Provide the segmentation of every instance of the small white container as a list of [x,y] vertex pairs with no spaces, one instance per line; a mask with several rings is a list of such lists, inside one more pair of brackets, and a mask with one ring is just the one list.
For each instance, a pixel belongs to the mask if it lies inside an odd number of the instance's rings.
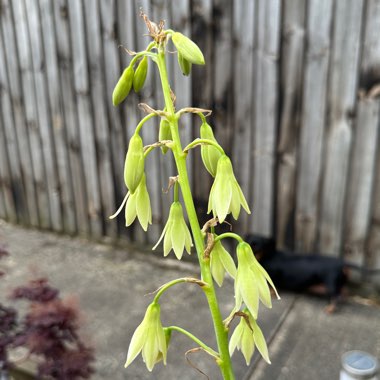
[[342,368],[340,372],[340,380],[379,380],[377,376],[379,368],[379,364],[377,359],[373,356],[365,352],[356,350],[344,353],[341,360]]

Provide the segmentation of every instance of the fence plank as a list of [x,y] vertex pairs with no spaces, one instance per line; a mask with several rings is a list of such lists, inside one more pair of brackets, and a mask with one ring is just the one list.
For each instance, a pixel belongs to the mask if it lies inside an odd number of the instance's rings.
[[62,228],[61,209],[59,187],[57,179],[56,170],[55,148],[51,129],[51,122],[49,112],[45,74],[45,61],[41,38],[41,25],[37,0],[26,1],[27,11],[27,20],[32,59],[32,70],[33,75],[36,100],[38,126],[40,133],[43,160],[35,165],[41,164],[45,166],[41,170],[44,174],[43,181],[46,185],[48,195],[51,225],[54,230],[61,232]]
[[376,36],[380,26],[380,0],[372,0],[366,3],[366,10],[365,14],[362,58],[360,67],[359,94],[357,109],[357,117],[355,128],[351,161],[349,181],[347,185],[348,193],[346,204],[345,229],[345,247],[349,254],[349,260],[361,265],[366,264],[365,248],[372,208],[371,195],[373,190],[377,147],[380,122],[380,107],[379,92],[376,96],[374,92],[380,85],[380,40]]
[[[23,90],[26,83],[22,72],[23,67],[20,55],[20,62],[18,58],[15,30],[19,31],[19,27],[17,24],[13,25],[12,10],[10,1],[2,1],[1,23],[4,49],[6,66],[6,72],[4,67],[2,71],[3,78],[2,83],[5,93],[3,113],[4,111],[4,117],[5,135],[7,140],[8,156],[15,158],[11,160],[12,186],[15,197],[15,203],[20,222],[34,226],[39,226],[39,208],[47,204],[41,200],[43,199],[47,201],[46,194],[41,191],[38,206],[36,208],[36,194],[35,183],[40,184],[38,175],[34,170],[29,148],[29,138],[35,131],[31,126],[26,124],[25,116],[26,112],[23,101]],[[25,21],[17,19],[16,21]]]
[[58,182],[58,192],[62,206],[62,224],[63,230],[67,233],[73,234],[77,232],[75,216],[71,175],[68,158],[63,116],[62,103],[60,92],[59,70],[53,16],[52,2],[48,0],[39,1],[41,17],[41,34],[44,52],[44,59],[46,70],[44,81],[46,82],[47,88],[48,103],[51,117],[49,128],[51,131],[52,145],[54,145],[57,165],[57,175],[55,176]]
[[70,40],[70,27],[68,17],[68,6],[65,0],[53,1],[53,13],[56,36],[59,74],[64,122],[64,128],[66,133],[69,167],[70,167],[74,198],[74,207],[78,232],[83,235],[90,235],[90,229],[87,210],[87,193],[85,185],[85,175],[82,161],[81,148],[82,150],[79,134],[77,109],[76,106],[76,96],[74,88],[72,51]]
[[329,89],[328,99],[330,107],[328,121],[328,129],[326,138],[326,155],[324,178],[322,192],[319,247],[321,251],[329,254],[338,255],[341,248],[343,214],[344,208],[345,187],[347,179],[348,163],[352,137],[352,116],[355,102],[360,36],[363,5],[363,1],[344,1],[338,0],[336,4],[334,19],[333,42],[331,57]]
[[299,74],[303,72],[305,24],[305,15],[306,3],[301,0],[284,3],[282,33],[283,42],[281,55],[282,59],[281,74],[281,101],[278,149],[277,207],[276,218],[276,241],[279,248],[294,248],[294,214],[296,198],[296,173],[298,153],[298,135],[300,127],[302,106],[302,92],[303,76]]
[[117,235],[117,223],[109,221],[107,217],[113,214],[116,206],[114,191],[115,188],[121,188],[120,183],[121,172],[117,176],[118,181],[114,183],[114,177],[111,153],[112,150],[108,128],[109,124],[107,117],[107,95],[104,91],[105,87],[104,68],[104,56],[102,48],[102,37],[99,7],[98,2],[86,0],[84,2],[85,19],[89,66],[89,77],[91,84],[91,88],[92,110],[94,118],[96,153],[98,160],[99,187],[102,207],[102,212],[103,222],[105,225],[105,234],[114,239]]
[[[191,76],[192,88],[192,102],[193,106],[208,109],[213,109],[212,99],[213,83],[213,25],[213,7],[212,0],[192,0],[192,20],[191,31],[193,40],[197,42],[204,55],[206,64],[205,66],[201,66],[193,65]],[[193,154],[193,164],[197,171],[197,175],[193,175],[193,195],[196,201],[197,211],[206,218],[208,195],[212,182],[212,178],[203,166],[200,153],[199,151]],[[195,120],[193,127],[193,138],[199,137],[199,120]],[[214,129],[215,127],[212,116],[208,121]]]
[[88,64],[86,51],[85,28],[82,1],[69,0],[69,20],[72,33],[75,38],[71,39],[73,51],[74,85],[76,93],[81,146],[82,158],[84,167],[85,181],[87,192],[87,210],[90,222],[91,230],[91,235],[96,238],[101,237],[103,233],[102,228],[100,195],[97,168],[97,160],[95,148],[95,139],[93,127],[93,121],[91,113],[91,107],[90,88],[88,72]]
[[[5,49],[3,43],[2,34],[0,28],[0,115],[0,152],[1,186],[3,193],[3,206],[2,217],[12,222],[17,222],[18,209],[15,200],[17,200],[17,194],[14,198],[13,193],[20,192],[22,195],[23,187],[20,168],[20,164],[15,133],[13,127],[13,119],[11,102],[7,74],[6,70],[7,66],[4,53]],[[8,157],[13,157],[14,159],[8,161]]]
[[254,155],[252,184],[253,192],[250,204],[255,204],[252,230],[256,233],[266,236],[271,236],[273,232],[274,194],[274,176],[276,131],[278,98],[278,69],[281,4],[278,0],[263,1],[259,0],[257,4],[256,26],[257,46],[255,50],[257,66],[255,75],[256,83],[253,102],[254,112],[254,124],[253,143]]
[[[244,194],[248,200],[250,192],[250,185],[252,182],[251,164],[253,157],[251,142],[252,138],[252,129],[247,127],[253,124],[252,102],[253,96],[253,86],[254,80],[253,75],[254,59],[253,52],[255,37],[255,1],[244,1],[234,2],[234,8],[233,10],[234,18],[233,22],[234,28],[233,40],[236,41],[233,53],[234,57],[233,73],[234,77],[233,82],[233,88],[235,101],[233,126],[234,130],[234,143],[232,155],[235,174]],[[245,235],[248,231],[248,218],[252,217],[243,211],[240,215],[238,223],[239,231]],[[249,204],[251,210],[255,209],[255,202]]]
[[[4,131],[5,131],[1,114],[0,116],[0,217],[13,223],[17,223],[17,217],[16,206],[14,200],[12,188],[12,174],[10,170],[9,160],[7,153],[6,140]],[[2,57],[0,57],[0,65],[3,65]],[[1,38],[0,39],[0,52],[2,47]],[[0,90],[0,98],[4,96],[1,94],[2,90]],[[0,99],[0,101],[1,106],[3,102]],[[1,78],[0,83],[1,85]]]
[[23,1],[12,2],[15,25],[15,30],[16,44],[19,57],[19,63],[21,71],[21,80],[25,111],[26,125],[28,133],[25,137],[29,137],[29,142],[25,140],[24,144],[30,144],[31,162],[38,208],[39,216],[39,225],[44,228],[48,228],[51,226],[49,197],[45,181],[45,170],[42,150],[41,133],[38,118],[32,59],[31,45],[28,27],[27,12]]
[[316,245],[319,199],[319,185],[321,178],[322,156],[326,109],[326,102],[330,39],[330,33],[333,7],[331,0],[310,0],[307,12],[307,32],[303,87],[302,116],[301,124],[297,182],[297,197],[295,222],[296,226],[296,249],[305,252],[315,251]]

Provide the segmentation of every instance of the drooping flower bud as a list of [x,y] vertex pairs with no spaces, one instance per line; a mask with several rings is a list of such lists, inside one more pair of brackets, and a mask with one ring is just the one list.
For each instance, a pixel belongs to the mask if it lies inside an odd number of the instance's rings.
[[210,256],[210,262],[211,272],[214,279],[219,286],[222,286],[225,274],[226,270],[233,279],[236,275],[236,269],[235,264],[231,256],[222,245],[221,241],[217,241],[211,251]]
[[139,326],[136,329],[132,337],[129,347],[125,367],[129,366],[141,351],[144,361],[149,371],[153,370],[155,364],[161,360],[162,360],[166,366],[167,346],[167,338],[163,327],[162,326],[160,318],[160,305],[157,303],[153,303],[148,306],[143,320]]
[[181,33],[176,32],[172,34],[172,40],[179,53],[189,62],[194,64],[203,65],[205,64],[204,56],[199,47],[190,39]]
[[276,293],[278,299],[280,298],[272,281],[268,274],[255,257],[249,244],[245,242],[238,243],[237,250],[238,266],[234,285],[236,309],[239,310],[243,301],[255,319],[257,319],[259,304],[259,299],[268,308],[272,308],[271,296],[268,284],[268,282]]
[[152,216],[150,199],[148,191],[147,191],[145,174],[144,174],[135,192],[131,195],[129,197],[126,203],[125,214],[125,218],[126,226],[131,225],[137,217],[144,231],[147,231],[148,224],[152,224]]
[[133,87],[135,92],[139,92],[144,85],[147,76],[148,66],[148,58],[145,56],[140,62],[136,70],[135,74],[133,78]]
[[192,241],[190,232],[183,215],[182,204],[178,201],[174,201],[170,209],[168,220],[160,237],[153,250],[157,247],[164,237],[164,256],[166,257],[173,248],[174,253],[179,261],[181,259],[185,248],[188,254],[192,253],[191,252]]
[[135,133],[130,140],[125,162],[124,171],[124,177],[125,183],[131,194],[134,194],[143,176],[144,172],[144,159],[143,142],[139,134]]
[[116,106],[120,104],[128,95],[131,89],[134,77],[134,71],[132,66],[129,66],[129,67],[125,69],[118,81],[114,89],[112,97],[113,105]]
[[261,355],[268,364],[271,364],[268,353],[267,345],[263,334],[255,319],[252,316],[248,310],[244,310],[246,317],[241,317],[240,323],[238,325],[235,329],[230,339],[229,346],[229,351],[231,356],[236,348],[242,352],[246,361],[246,364],[249,365],[253,354],[255,350],[255,346],[257,347]]
[[[169,122],[165,119],[162,118],[160,122],[159,133],[159,141],[170,140],[172,139],[171,131],[170,130],[170,126]],[[169,147],[163,146],[161,148],[162,153],[165,154],[167,153]]]
[[[211,145],[203,144],[205,145],[201,145],[201,155],[203,163],[209,173],[215,178],[217,166],[218,161],[222,154],[217,148]],[[204,121],[200,128],[200,135],[201,139],[208,139],[217,142],[215,138],[211,127],[208,123]]]
[[183,75],[187,76],[190,74],[191,70],[192,63],[186,60],[181,53],[178,52],[178,62]]
[[235,177],[230,159],[226,155],[222,155],[218,161],[215,179],[210,192],[208,207],[208,214],[213,210],[214,216],[218,217],[220,224],[224,221],[227,215],[231,212],[236,221],[240,213],[241,205],[249,214],[250,212],[248,205],[240,187]]

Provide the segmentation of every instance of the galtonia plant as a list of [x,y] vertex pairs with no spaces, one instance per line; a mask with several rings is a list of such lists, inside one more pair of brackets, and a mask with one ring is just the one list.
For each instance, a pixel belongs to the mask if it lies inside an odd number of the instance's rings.
[[[127,193],[120,208],[111,218],[117,216],[125,206],[125,222],[128,227],[137,218],[145,232],[151,222],[151,207],[147,184],[150,178],[145,176],[144,163],[152,149],[161,148],[163,155],[171,150],[176,164],[177,176],[169,178],[174,199],[161,237],[153,249],[163,244],[164,257],[173,251],[179,261],[185,252],[191,254],[191,246],[195,246],[200,268],[200,278],[181,278],[168,282],[159,288],[142,321],[133,334],[127,355],[126,368],[141,353],[148,370],[152,371],[155,364],[162,360],[165,365],[172,331],[180,332],[191,339],[204,351],[214,358],[224,379],[235,379],[230,357],[236,348],[242,352],[248,365],[256,347],[266,361],[270,363],[266,343],[257,321],[260,300],[268,309],[272,306],[269,285],[275,290],[273,283],[266,272],[256,259],[250,246],[237,234],[229,232],[218,235],[214,231],[218,223],[223,223],[229,213],[237,220],[242,207],[249,214],[250,210],[244,195],[235,177],[231,161],[215,138],[211,127],[205,119],[212,111],[191,107],[176,110],[174,93],[169,85],[166,61],[166,54],[176,49],[179,67],[183,74],[188,76],[193,65],[205,65],[205,60],[199,47],[187,37],[170,29],[165,30],[162,20],[158,25],[150,21],[146,15],[142,14],[152,40],[145,50],[137,53],[129,52],[134,56],[117,83],[113,93],[113,102],[116,107],[127,97],[132,88],[137,92],[143,88],[150,60],[157,66],[161,82],[164,100],[163,110],[156,110],[145,104],[139,105],[147,114],[137,126],[129,144],[125,162],[124,176]],[[163,327],[160,315],[160,296],[174,285],[184,282],[198,284],[207,299],[216,337],[217,348],[213,349],[193,334],[177,326]],[[208,211],[212,218],[201,229],[197,217],[189,183],[186,161],[189,151],[200,145],[203,164],[214,180],[209,196]],[[235,306],[228,317],[223,321],[216,295],[214,282],[221,287],[226,273],[234,279]],[[199,137],[183,148],[178,128],[179,121],[184,113],[194,113],[200,117]],[[155,117],[160,119],[156,143],[144,147],[140,132],[146,121]],[[237,239],[237,265],[222,244],[224,238]],[[237,317],[241,319],[234,331],[230,334],[230,322]],[[183,204],[179,197],[179,190],[182,194]],[[184,210],[189,218],[186,223]]]

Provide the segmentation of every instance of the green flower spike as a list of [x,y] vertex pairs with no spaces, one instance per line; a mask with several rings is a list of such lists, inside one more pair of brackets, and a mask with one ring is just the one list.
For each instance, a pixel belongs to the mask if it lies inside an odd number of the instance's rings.
[[241,189],[235,177],[230,159],[226,155],[222,155],[219,159],[217,165],[216,176],[210,192],[208,207],[208,213],[213,212],[214,216],[218,217],[220,224],[224,221],[228,213],[231,213],[236,221],[240,213],[241,205],[249,215],[250,211],[248,205]]
[[144,174],[134,194],[130,195],[127,201],[125,211],[125,218],[126,226],[131,225],[137,217],[144,231],[147,231],[148,224],[152,224],[152,216],[150,199],[148,191],[147,191],[145,174]]
[[166,257],[172,248],[178,260],[181,260],[183,253],[184,249],[186,249],[187,253],[190,254],[192,243],[191,235],[183,215],[183,212],[181,203],[177,201],[174,201],[171,206],[169,215],[168,220],[160,237],[157,243],[153,248],[154,251],[164,237],[164,256]]
[[125,368],[129,366],[141,351],[142,352],[142,356],[148,370],[151,372],[155,364],[161,360],[162,360],[166,366],[167,346],[167,338],[163,327],[160,320],[160,305],[157,303],[153,303],[148,306],[142,323],[138,326],[133,335],[129,346]]
[[243,312],[248,315],[246,317],[242,317],[239,324],[235,329],[230,339],[229,346],[229,351],[231,356],[236,348],[241,351],[244,356],[247,365],[249,365],[256,346],[258,349],[261,355],[268,364],[271,364],[268,353],[267,345],[265,339],[261,330],[257,323],[247,309]]
[[225,274],[226,270],[233,279],[236,275],[236,269],[235,264],[230,254],[224,248],[220,241],[217,241],[214,246],[210,254],[210,262],[211,272],[214,279],[219,286],[222,286]]
[[240,242],[237,247],[238,266],[235,281],[235,296],[236,310],[240,309],[242,302],[245,303],[249,311],[256,320],[257,318],[260,299],[267,308],[272,308],[270,289],[269,291],[268,282],[276,293],[278,300],[280,298],[272,281],[265,269],[261,266],[255,257],[249,244],[245,242]]
[[131,138],[129,144],[128,150],[126,156],[124,170],[124,179],[126,186],[132,195],[135,192],[143,176],[144,172],[144,157],[143,142],[139,134],[135,133]]
[[[203,163],[209,173],[210,173],[214,178],[216,174],[218,161],[222,154],[216,147],[211,145],[203,144],[201,147],[201,155]],[[203,122],[200,128],[200,135],[201,139],[208,139],[217,142],[214,136],[211,126],[207,122]]]

